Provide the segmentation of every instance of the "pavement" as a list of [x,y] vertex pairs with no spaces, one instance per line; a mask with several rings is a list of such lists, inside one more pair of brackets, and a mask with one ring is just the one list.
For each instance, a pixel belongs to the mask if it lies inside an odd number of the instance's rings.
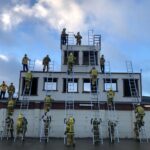
[[104,140],[104,143],[102,144],[96,145],[96,146],[92,144],[92,139],[76,139],[76,145],[73,149],[73,147],[66,147],[63,142],[63,139],[50,139],[48,143],[45,143],[44,141],[40,143],[39,139],[26,139],[23,143],[19,138],[15,143],[14,141],[9,139],[10,140],[2,139],[4,140],[0,141],[0,150],[69,150],[75,149],[78,150],[100,150],[98,149],[105,150],[150,150],[150,143],[145,143],[147,142],[140,143],[134,140],[120,140],[120,142],[118,143],[110,144],[108,140]]

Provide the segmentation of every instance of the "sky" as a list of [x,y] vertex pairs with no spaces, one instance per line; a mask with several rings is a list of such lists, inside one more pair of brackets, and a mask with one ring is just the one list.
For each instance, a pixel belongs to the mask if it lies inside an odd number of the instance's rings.
[[19,75],[22,68],[21,61],[25,53],[26,53],[31,60],[35,60],[36,63],[35,70],[41,70],[43,57],[49,54],[52,60],[54,61],[56,70],[60,70],[61,53],[60,46],[60,35],[62,28],[66,27],[68,32],[72,32],[77,33],[79,30],[83,37],[83,44],[87,44],[88,30],[93,30],[95,34],[101,34],[102,40],[102,44],[101,53],[105,55],[106,60],[111,62],[111,72],[126,72],[125,61],[132,61],[134,70],[134,72],[140,72],[142,69],[142,78],[143,96],[150,96],[150,87],[149,89],[150,81],[150,51],[149,53],[150,45],[150,4],[150,0],[0,0],[0,83],[4,80],[9,85],[12,81],[17,88],[19,84]]

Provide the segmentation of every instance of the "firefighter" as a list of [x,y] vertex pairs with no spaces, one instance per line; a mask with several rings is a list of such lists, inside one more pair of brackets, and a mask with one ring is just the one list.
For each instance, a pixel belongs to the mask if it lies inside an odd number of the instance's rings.
[[137,104],[136,109],[135,107],[135,111],[136,119],[135,126],[134,130],[137,138],[139,137],[139,132],[142,126],[144,126],[144,119],[143,121],[145,114],[144,108],[139,104],[141,103]]
[[75,146],[74,139],[74,127],[75,119],[72,117],[70,117],[66,122],[66,129],[65,133],[67,137],[66,136],[67,140],[66,145],[69,146],[73,146],[74,147]]
[[44,108],[45,112],[48,112],[51,108],[52,104],[52,100],[51,95],[46,95],[45,99],[44,100]]
[[5,99],[5,95],[8,87],[6,83],[5,82],[4,80],[0,86],[1,90],[0,97],[0,99]]
[[51,62],[51,58],[50,60],[49,56],[48,54],[45,58],[44,56],[43,63],[43,71],[44,73],[46,68],[47,72],[49,71],[49,63]]
[[44,125],[44,134],[46,138],[45,137],[45,142],[49,142],[46,140],[48,140],[50,127],[51,120],[51,116],[47,116],[47,112],[46,111],[42,117],[42,118]]
[[13,84],[12,82],[8,88],[8,92],[9,98],[13,98],[13,96],[15,92],[15,86]]
[[98,74],[98,72],[95,67],[93,67],[90,72],[92,82],[92,86],[96,85],[97,78]]
[[112,89],[111,87],[107,92],[107,97],[108,105],[111,106],[113,105],[113,99],[115,95],[115,93]]
[[114,143],[115,139],[115,129],[116,125],[117,125],[115,121],[113,121],[109,120],[108,123],[108,129],[110,142]]
[[144,125],[144,121],[143,121],[145,114],[144,108],[139,104],[137,104],[135,111],[136,116],[136,120],[142,124],[140,125]]
[[12,99],[9,99],[7,107],[8,116],[12,116],[14,111],[15,103],[16,102]]
[[30,88],[32,79],[32,74],[29,70],[27,73],[26,71],[25,78],[25,93],[29,93],[30,91],[30,89],[31,87]]
[[105,59],[103,54],[100,59],[100,64],[101,72],[104,73],[105,71]]
[[27,130],[27,125],[28,123],[26,118],[21,114],[19,114],[17,121],[17,136],[19,136],[19,133],[20,135],[21,133],[23,138],[22,139],[23,141]]
[[30,61],[30,60],[27,56],[27,54],[25,54],[22,60],[23,70],[24,71],[28,71],[28,61]]
[[63,28],[61,35],[61,45],[66,45],[67,42],[68,44],[68,34],[66,34],[66,28]]
[[23,117],[23,140],[24,140],[27,130],[28,121],[27,120],[24,115]]
[[68,66],[68,73],[69,75],[71,71],[72,73],[73,66],[75,62],[75,58],[72,52],[71,52],[68,57],[67,59],[68,61],[67,60]]
[[81,45],[81,41],[82,37],[80,34],[80,32],[77,32],[77,35],[74,35],[75,39],[76,37],[76,45]]
[[99,142],[99,127],[101,120],[101,118],[98,122],[97,118],[93,118],[95,119],[91,119],[91,123],[93,126],[92,131],[94,135],[94,144],[98,144]]
[[7,134],[6,132],[8,138],[9,137],[9,133],[12,139],[14,137],[13,133],[14,131],[13,126],[14,128],[14,124],[13,117],[12,119],[9,115],[5,120],[6,124],[6,130]]

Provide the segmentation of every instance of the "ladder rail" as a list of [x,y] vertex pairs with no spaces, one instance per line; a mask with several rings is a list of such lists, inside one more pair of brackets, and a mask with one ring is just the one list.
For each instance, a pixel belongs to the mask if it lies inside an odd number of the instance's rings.
[[[141,102],[139,95],[139,92],[137,87],[136,80],[134,76],[134,72],[133,68],[132,61],[126,61],[125,64],[126,62],[126,66],[127,72],[129,76],[128,80],[129,84],[129,91],[130,89],[131,97],[133,98],[132,102],[133,108],[134,117],[135,116],[135,112],[134,112],[136,108],[135,106],[136,104]],[[139,127],[138,125],[138,129],[140,144],[144,139],[145,137],[147,142],[148,142],[148,137],[146,132],[145,125],[140,128]],[[135,129],[135,125],[134,123],[134,127]]]

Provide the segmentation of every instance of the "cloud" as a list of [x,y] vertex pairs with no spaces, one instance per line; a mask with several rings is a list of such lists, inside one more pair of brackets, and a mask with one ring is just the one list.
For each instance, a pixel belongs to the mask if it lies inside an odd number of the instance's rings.
[[3,61],[8,62],[9,60],[10,59],[6,56],[2,54],[0,54],[0,60]]
[[19,61],[14,57],[7,55],[0,54],[0,66],[3,66],[1,67],[0,78],[0,83],[1,85],[2,81],[6,81],[7,86],[8,85],[12,82],[13,82],[16,87],[17,90],[19,86],[19,75],[21,67],[21,65]]
[[82,27],[84,19],[84,14],[80,7],[76,4],[74,0],[67,1],[65,0],[55,0],[57,1],[49,0],[40,0],[32,6],[30,6],[26,4],[22,4],[16,5],[13,7],[9,9],[7,9],[2,12],[0,16],[1,16],[0,23],[4,30],[10,30],[14,27],[18,25],[24,21],[26,21],[27,18],[37,19],[44,22],[45,23],[50,27],[57,30],[61,30],[64,26],[68,28],[68,30],[77,30],[79,26]]

